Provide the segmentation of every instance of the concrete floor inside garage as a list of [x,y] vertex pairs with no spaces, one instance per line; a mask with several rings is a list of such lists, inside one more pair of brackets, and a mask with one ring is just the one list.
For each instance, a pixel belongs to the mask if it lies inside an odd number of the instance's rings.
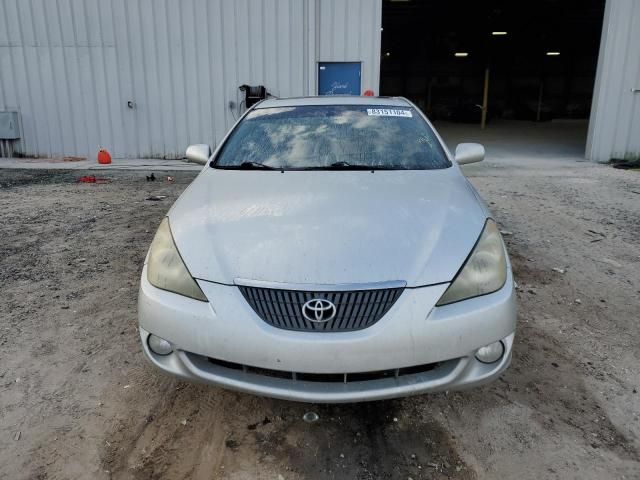
[[482,130],[479,125],[437,121],[433,124],[445,141],[453,154],[457,144],[463,142],[476,142],[485,145],[488,162],[501,164],[524,163],[528,165],[536,165],[547,161],[570,160],[579,162],[586,161],[584,155],[588,124],[588,120],[556,120],[549,122],[536,122],[512,120],[495,120]]

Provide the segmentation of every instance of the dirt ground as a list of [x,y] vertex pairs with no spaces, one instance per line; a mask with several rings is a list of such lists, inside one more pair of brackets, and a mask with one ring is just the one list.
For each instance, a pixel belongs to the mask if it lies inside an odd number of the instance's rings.
[[[364,404],[332,406],[307,405],[263,398],[180,382],[156,372],[143,360],[136,328],[137,285],[144,254],[165,211],[194,177],[191,172],[176,173],[174,183],[145,181],[145,172],[113,171],[102,174],[110,183],[82,184],[74,182],[83,172],[0,169],[0,479],[158,479],[313,479],[483,479],[487,478],[640,479],[640,300],[640,173],[559,158],[511,163],[497,159],[469,169],[467,173],[491,207],[505,234],[517,278],[520,313],[513,364],[499,381],[479,389]],[[320,416],[316,423],[305,423],[301,416],[311,410]],[[161,201],[145,200],[150,194],[167,196]]]

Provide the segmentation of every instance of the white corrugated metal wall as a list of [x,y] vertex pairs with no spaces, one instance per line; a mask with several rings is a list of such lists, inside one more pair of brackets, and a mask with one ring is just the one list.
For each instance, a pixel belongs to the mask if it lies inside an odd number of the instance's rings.
[[602,35],[589,129],[586,154],[587,158],[594,161],[605,162],[613,158],[640,159],[640,0],[607,0],[606,4]]
[[238,103],[242,98],[237,86],[263,84],[275,96],[297,96],[317,93],[317,61],[363,61],[362,86],[378,92],[381,13],[381,0],[136,0],[0,0],[0,110],[19,110],[22,118],[22,138],[17,149],[26,155],[49,156],[71,155],[94,156],[99,145],[108,148],[114,157],[180,158],[188,144],[204,142],[217,144],[238,114],[237,108],[229,109],[229,102]]

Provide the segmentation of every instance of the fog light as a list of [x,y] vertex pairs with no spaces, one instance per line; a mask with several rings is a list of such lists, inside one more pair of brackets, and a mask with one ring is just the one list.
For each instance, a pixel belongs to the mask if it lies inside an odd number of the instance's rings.
[[171,354],[173,350],[171,344],[167,341],[155,335],[151,334],[148,338],[148,346],[152,352],[158,355],[166,355]]
[[477,360],[483,363],[493,363],[499,360],[503,355],[505,350],[502,341],[498,341],[489,345],[479,348],[476,353],[475,356]]

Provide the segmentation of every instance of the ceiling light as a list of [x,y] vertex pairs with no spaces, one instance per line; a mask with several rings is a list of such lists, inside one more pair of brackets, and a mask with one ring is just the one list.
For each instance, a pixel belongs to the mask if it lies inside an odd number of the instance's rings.
[[466,57],[468,56],[468,52],[455,52],[454,55],[456,57]]
[[493,31],[492,34],[494,36],[502,36],[507,35],[507,32],[505,31]]
[[545,55],[550,56],[559,56],[560,54],[560,52],[558,51],[549,51],[545,53],[547,54]]
[[386,52],[385,55],[386,57],[390,57],[391,56],[391,52]]

